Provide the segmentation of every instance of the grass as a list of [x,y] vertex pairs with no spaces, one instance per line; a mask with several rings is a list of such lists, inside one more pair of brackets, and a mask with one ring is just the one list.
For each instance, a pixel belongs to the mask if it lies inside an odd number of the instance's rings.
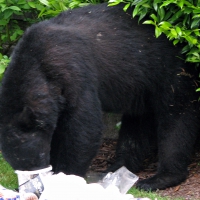
[[[0,185],[4,186],[6,188],[10,189],[14,189],[18,188],[17,176],[16,175],[11,167],[3,158],[1,152],[0,154]],[[136,198],[142,198],[146,197],[152,200],[170,200],[170,198],[168,197],[162,197],[157,194],[158,193],[152,192],[148,192],[148,193],[144,191],[140,191],[134,188],[131,188],[129,191],[129,193],[133,195]],[[173,200],[184,200],[180,198],[178,198],[174,199],[173,197]]]
[[[159,196],[156,192],[147,192],[138,190],[135,188],[131,188],[128,193],[132,194],[135,198],[145,198],[145,197],[150,199],[153,200],[172,200],[172,198],[168,197],[163,197]],[[182,198],[173,198],[173,200],[185,200]]]
[[9,189],[14,189],[18,188],[18,183],[17,176],[14,172],[10,165],[4,160],[1,153],[0,154],[0,185],[1,185]]

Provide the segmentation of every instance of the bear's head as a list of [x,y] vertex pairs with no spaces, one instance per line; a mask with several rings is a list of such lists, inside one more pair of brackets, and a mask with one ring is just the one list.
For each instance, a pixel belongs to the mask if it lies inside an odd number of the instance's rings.
[[36,113],[31,107],[25,106],[21,112],[16,114],[13,113],[13,116],[3,115],[5,114],[1,113],[0,122],[0,136],[2,149],[2,153],[7,162],[16,170],[28,170],[28,171],[40,169],[47,167],[50,163],[50,151],[51,139],[53,134],[53,130],[52,126],[51,121],[48,121],[47,116]]

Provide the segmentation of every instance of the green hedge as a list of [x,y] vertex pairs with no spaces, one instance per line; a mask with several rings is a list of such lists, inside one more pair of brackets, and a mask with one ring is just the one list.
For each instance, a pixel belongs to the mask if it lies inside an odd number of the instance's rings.
[[[200,61],[200,28],[199,30],[200,22],[200,0],[110,0],[109,2],[110,6],[116,5],[120,3],[125,3],[124,9],[125,11],[131,6],[133,10],[132,17],[139,16],[139,21],[146,17],[144,24],[151,24],[155,26],[155,36],[158,37],[162,34],[165,34],[173,43],[175,45],[179,43],[183,43],[184,47],[181,52],[186,55],[186,62],[191,62],[199,65]],[[0,80],[9,61],[7,55],[11,46],[17,42],[23,33],[26,27],[41,20],[52,17],[65,10],[83,6],[93,3],[100,3],[101,0],[31,0],[0,0]]]
[[8,54],[9,54],[13,45],[16,44],[22,35],[26,27],[30,26],[32,24],[45,19],[55,16],[61,12],[68,9],[72,9],[78,7],[84,6],[92,3],[93,4],[100,3],[100,0],[43,0],[0,0],[0,82],[4,72],[9,62]]
[[182,51],[183,54],[186,54],[186,62],[196,63],[198,66],[200,62],[200,28],[199,30],[200,22],[200,0],[110,0],[109,3],[111,5],[116,5],[120,3],[125,3],[124,10],[126,10],[131,6],[133,10],[132,17],[139,16],[139,21],[145,17],[148,19],[143,22],[143,24],[151,24],[155,26],[155,36],[158,37],[162,34],[165,34],[173,43],[175,45],[178,43],[183,43],[185,45]]

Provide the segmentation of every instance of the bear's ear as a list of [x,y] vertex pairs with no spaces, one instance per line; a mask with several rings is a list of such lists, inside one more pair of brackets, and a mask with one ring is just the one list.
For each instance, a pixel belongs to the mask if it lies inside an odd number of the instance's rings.
[[35,126],[36,120],[36,116],[34,112],[30,107],[26,106],[22,109],[24,110],[20,113],[18,120],[19,124],[20,125],[22,129],[29,129]]

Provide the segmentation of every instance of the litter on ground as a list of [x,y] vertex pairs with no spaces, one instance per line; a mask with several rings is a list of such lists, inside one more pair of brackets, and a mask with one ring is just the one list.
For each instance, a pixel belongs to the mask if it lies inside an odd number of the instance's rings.
[[101,179],[95,183],[87,183],[85,179],[81,177],[74,175],[65,175],[64,173],[52,174],[51,167],[49,167],[44,169],[35,171],[16,171],[18,176],[19,188],[19,193],[7,189],[0,186],[0,200],[54,200],[58,199],[67,200],[127,200],[150,200],[147,198],[136,198],[132,195],[127,193],[128,191],[134,184],[139,178],[124,167],[122,167],[113,173],[109,173],[102,179]]

